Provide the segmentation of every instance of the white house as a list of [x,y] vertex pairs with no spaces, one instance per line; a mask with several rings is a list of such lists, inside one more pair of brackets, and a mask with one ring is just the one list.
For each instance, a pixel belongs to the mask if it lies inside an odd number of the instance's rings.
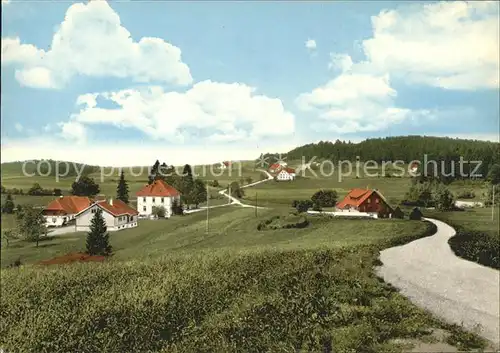
[[108,231],[113,231],[124,230],[122,229],[137,227],[138,213],[137,211],[122,201],[110,199],[109,201],[103,200],[97,201],[86,208],[76,215],[76,231],[89,231],[90,229],[91,222],[98,208],[100,208]]
[[50,202],[45,208],[42,213],[44,217],[46,222],[46,226],[63,226],[68,222],[74,219],[77,214],[88,207],[92,202],[88,197],[74,196],[62,196]]
[[180,203],[180,193],[173,187],[169,185],[163,180],[155,180],[153,183],[145,186],[136,193],[137,199],[137,206],[140,217],[152,217],[153,206],[163,206],[165,209],[165,217],[168,218],[172,215],[172,207],[174,200]]
[[294,169],[290,168],[284,168],[279,171],[280,172],[276,175],[276,179],[279,181],[290,181],[294,180],[296,176],[295,171]]

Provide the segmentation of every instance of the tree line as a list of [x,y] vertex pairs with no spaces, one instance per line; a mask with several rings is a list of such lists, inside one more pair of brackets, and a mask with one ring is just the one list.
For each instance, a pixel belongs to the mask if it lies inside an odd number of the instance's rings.
[[[453,160],[456,169],[461,156],[465,162],[480,161],[482,162],[475,174],[481,174],[485,179],[495,165],[500,166],[500,144],[495,142],[458,139],[442,137],[412,136],[400,136],[398,137],[373,138],[357,143],[337,140],[333,142],[329,141],[322,141],[305,145],[294,149],[285,154],[286,160],[301,160],[304,156],[307,162],[315,156],[317,161],[329,159],[335,163],[343,160],[355,161],[358,156],[361,161],[373,160],[377,162],[402,160],[408,163],[413,160],[424,161],[424,155],[427,155],[427,161],[433,160],[438,162],[438,169],[443,164],[447,171],[451,171],[451,164]],[[464,164],[465,174],[471,173],[476,166],[472,164]],[[268,154],[263,157],[275,158],[276,154]],[[434,173],[434,169],[428,172]]]

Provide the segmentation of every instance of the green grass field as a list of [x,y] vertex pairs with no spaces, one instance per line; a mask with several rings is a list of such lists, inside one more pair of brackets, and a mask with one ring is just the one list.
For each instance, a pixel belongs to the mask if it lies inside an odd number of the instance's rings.
[[[292,199],[308,199],[319,189],[336,189],[341,198],[353,187],[378,188],[393,205],[401,201],[410,184],[409,178],[350,177],[339,182],[336,177],[309,177],[290,182],[269,181],[245,190],[244,202],[255,203],[273,208],[258,209],[229,206],[209,210],[208,234],[205,211],[158,221],[142,220],[137,228],[110,233],[114,255],[103,264],[90,263],[43,267],[35,263],[72,252],[85,251],[85,233],[74,233],[45,238],[37,248],[34,243],[18,240],[1,245],[2,291],[0,310],[0,348],[42,352],[122,352],[126,351],[177,352],[289,352],[293,351],[384,352],[399,352],[410,349],[393,339],[428,339],[431,329],[441,327],[451,332],[454,344],[463,348],[484,348],[484,342],[455,327],[451,329],[417,308],[376,277],[373,272],[380,249],[431,234],[429,223],[404,220],[335,219],[309,216],[309,227],[258,231],[257,224],[276,215],[289,215]],[[2,186],[28,189],[35,180],[44,188],[69,188],[72,182],[69,178],[57,183],[48,179],[18,177],[12,167]],[[223,188],[233,181],[249,176],[256,182],[261,174],[247,163],[241,175],[227,172],[219,176],[203,176],[206,181],[217,179]],[[131,195],[147,182],[145,176],[127,176]],[[101,184],[101,192],[114,197],[118,174]],[[14,196],[15,203],[38,203],[50,201],[50,197]],[[2,230],[15,227],[14,215],[2,215]],[[211,205],[226,203],[218,195],[219,188],[210,187]],[[481,189],[481,183],[452,186],[453,190]],[[21,268],[4,269],[18,259],[24,264]],[[467,213],[461,212],[473,222],[483,218]]]
[[433,210],[426,210],[423,214],[427,217],[434,217],[453,225],[476,231],[487,233],[496,236],[500,235],[500,208],[496,207],[493,212],[493,219],[492,216],[492,208],[474,208],[463,211],[440,212]]
[[[166,220],[141,220],[137,228],[111,233],[111,240],[115,253],[113,260],[149,259],[175,252],[188,252],[229,248],[235,250],[253,248],[273,248],[286,249],[331,246],[337,247],[364,244],[371,244],[389,238],[402,236],[406,234],[418,234],[422,229],[422,222],[387,220],[374,221],[370,220],[351,220],[319,218],[312,217],[312,225],[304,229],[283,229],[270,232],[256,230],[258,222],[280,212],[259,209],[256,218],[254,209],[235,206],[222,207],[209,210],[209,234],[206,233],[206,211],[176,217]],[[55,236],[41,242],[38,249],[34,243],[23,241],[12,242],[9,247],[2,247],[1,260],[2,268],[20,258],[23,263],[31,263],[75,251],[83,251],[85,247],[85,233],[71,233]]]
[[[429,224],[417,221],[389,220],[352,220],[312,218],[309,228],[258,232],[255,226],[279,211],[259,210],[231,206],[210,211],[209,234],[206,233],[205,212],[176,217],[166,220],[141,222],[138,228],[112,233],[110,240],[116,254],[104,264],[77,264],[46,267],[26,265],[19,269],[1,270],[2,281],[0,343],[3,348],[42,352],[146,351],[159,352],[239,352],[327,351],[333,347],[340,352],[398,352],[408,348],[393,339],[427,339],[434,327],[450,328],[433,319],[376,278],[372,271],[380,248],[429,234]],[[40,248],[21,240],[2,250],[2,266],[20,256],[23,263],[30,263],[84,248],[85,234],[60,235],[40,243]],[[484,348],[484,342],[477,339],[474,343]],[[458,328],[458,339],[464,334]]]

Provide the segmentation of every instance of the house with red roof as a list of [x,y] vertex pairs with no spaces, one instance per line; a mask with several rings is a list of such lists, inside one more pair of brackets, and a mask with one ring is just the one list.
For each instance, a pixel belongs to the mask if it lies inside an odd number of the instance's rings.
[[287,167],[282,167],[276,176],[276,180],[281,181],[291,181],[295,179],[296,174],[295,169]]
[[137,199],[137,206],[140,217],[152,217],[153,206],[163,206],[165,209],[165,217],[168,218],[172,215],[172,206],[175,201],[180,202],[180,192],[164,181],[160,179],[154,181],[152,183],[145,186],[136,193]]
[[109,200],[99,200],[93,203],[76,215],[76,231],[89,231],[92,220],[98,208],[102,210],[102,215],[105,221],[106,225],[108,231],[116,231],[130,228],[137,227],[138,216],[139,212],[119,199],[116,200],[111,199]]
[[88,197],[76,196],[62,196],[52,201],[46,206],[42,212],[46,222],[46,226],[63,226],[68,222],[74,219],[77,214],[89,206],[92,202]]
[[377,189],[363,189],[357,188],[351,190],[343,200],[337,203],[336,207],[337,211],[344,212],[356,212],[368,214],[371,214],[377,217],[387,218],[392,214],[393,210],[384,197]]

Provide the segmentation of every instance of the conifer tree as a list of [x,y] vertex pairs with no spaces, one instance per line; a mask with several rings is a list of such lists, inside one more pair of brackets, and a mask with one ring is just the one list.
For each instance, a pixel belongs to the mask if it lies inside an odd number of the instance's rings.
[[15,205],[12,197],[10,193],[8,193],[6,197],[5,202],[2,208],[2,212],[5,213],[10,214],[14,213],[15,207]]
[[90,231],[87,235],[86,244],[86,252],[90,255],[102,255],[106,256],[110,255],[112,251],[112,247],[109,243],[109,235],[105,221],[102,215],[102,210],[98,207],[91,222]]
[[129,200],[129,192],[128,185],[125,179],[123,170],[122,169],[119,182],[117,188],[117,199],[118,199],[128,204]]

